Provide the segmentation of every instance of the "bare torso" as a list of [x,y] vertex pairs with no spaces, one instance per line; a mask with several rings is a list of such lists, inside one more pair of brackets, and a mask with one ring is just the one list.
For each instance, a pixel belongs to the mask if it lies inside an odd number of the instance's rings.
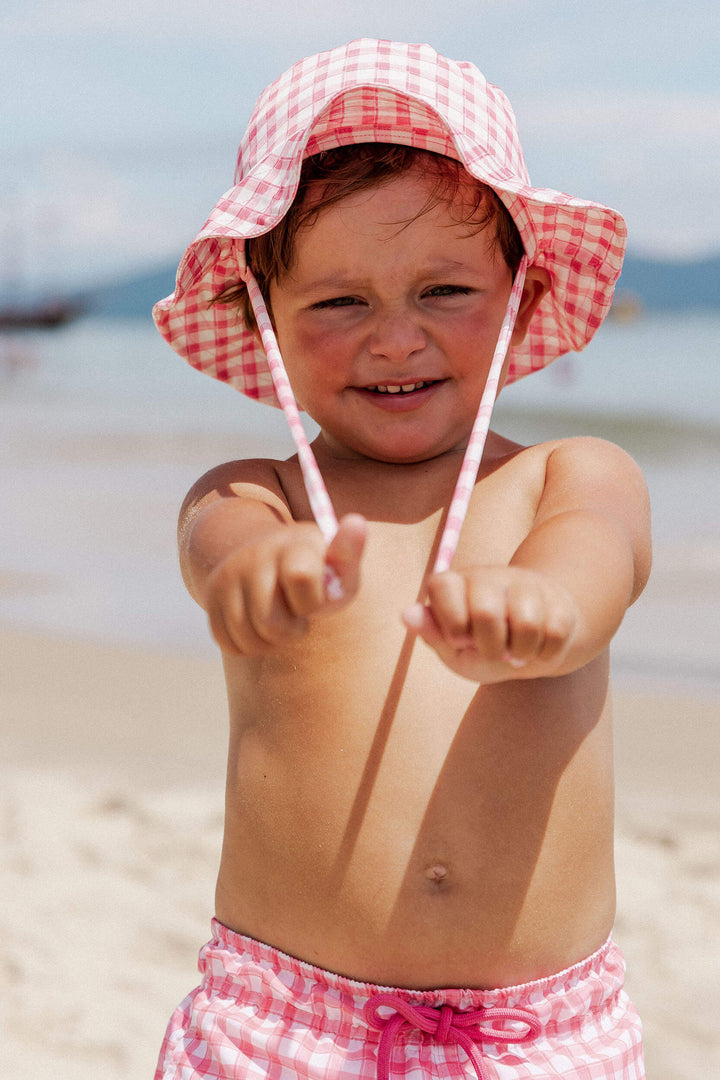
[[[372,485],[356,462],[321,463],[336,511],[365,513],[370,523],[361,590],[351,606],[313,622],[309,634],[296,645],[270,657],[225,658],[231,721],[225,835],[215,912],[222,923],[322,967],[373,983],[410,987],[507,985],[542,977],[586,957],[606,939],[614,917],[612,754],[606,654],[572,674],[547,679],[513,680],[480,687],[450,671],[430,648],[405,630],[399,613],[420,596],[459,459],[399,467],[368,463]],[[497,439],[494,459],[476,489],[455,562],[506,564],[530,528],[542,488],[548,448],[536,447],[517,453]],[[310,519],[297,464],[276,462],[277,487],[297,520]]]

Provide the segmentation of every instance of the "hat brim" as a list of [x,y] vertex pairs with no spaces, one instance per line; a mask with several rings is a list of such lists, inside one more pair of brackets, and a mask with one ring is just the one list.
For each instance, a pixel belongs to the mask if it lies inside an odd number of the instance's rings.
[[[622,265],[626,241],[625,223],[619,213],[598,203],[577,199],[556,190],[535,188],[449,126],[445,119],[421,101],[415,106],[435,116],[434,130],[424,124],[421,147],[456,158],[474,178],[494,189],[516,223],[530,264],[547,270],[552,286],[535,312],[524,341],[511,349],[507,384],[543,368],[566,352],[583,350],[605,318]],[[260,401],[278,405],[262,347],[234,306],[212,303],[221,291],[240,280],[239,270],[244,262],[244,241],[271,230],[286,214],[296,194],[304,157],[326,147],[310,124],[262,159],[218,200],[202,230],[188,248],[179,267],[175,292],[154,306],[153,315],[161,334],[191,365]],[[366,131],[347,125],[343,132],[335,128],[327,144],[335,146],[366,141],[419,144],[415,134],[401,128]],[[392,94],[412,104],[411,96],[376,88],[375,93]]]

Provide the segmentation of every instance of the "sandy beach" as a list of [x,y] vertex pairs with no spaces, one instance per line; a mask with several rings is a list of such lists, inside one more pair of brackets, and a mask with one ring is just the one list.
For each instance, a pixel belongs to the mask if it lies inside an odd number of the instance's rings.
[[[221,832],[224,759],[224,690],[219,662],[5,631],[0,634],[3,674],[1,690],[3,883],[2,926],[3,1074],[13,1080],[148,1080],[169,1013],[194,983],[196,952],[207,936]],[[628,987],[645,1021],[648,1075],[651,1080],[695,1080],[712,1075],[720,1050],[717,1018],[720,1008],[720,801],[717,784],[717,698],[652,692],[616,693],[618,797],[617,849],[619,902],[616,936],[629,959]]]

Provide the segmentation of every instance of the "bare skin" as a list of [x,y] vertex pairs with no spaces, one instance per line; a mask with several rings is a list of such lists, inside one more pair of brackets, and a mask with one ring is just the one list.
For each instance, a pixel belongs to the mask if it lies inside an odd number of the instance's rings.
[[[608,645],[628,606],[644,587],[650,558],[647,497],[638,469],[623,452],[603,441],[578,439],[523,448],[491,433],[453,567],[443,575],[431,574],[434,554],[510,289],[510,273],[483,237],[461,228],[445,206],[399,230],[424,197],[421,177],[409,175],[325,210],[299,240],[291,275],[272,290],[273,311],[281,347],[299,399],[322,426],[314,450],[341,525],[328,548],[314,525],[296,460],[234,462],[211,472],[189,493],[180,518],[181,563],[189,591],[206,610],[224,659],[231,721],[224,843],[215,912],[224,924],[324,968],[373,983],[408,987],[501,986],[543,977],[584,958],[606,939],[614,918],[612,734],[608,694]],[[518,342],[548,282],[530,273],[516,330]],[[330,600],[324,585],[327,565],[340,577],[344,596]],[[394,388],[416,384],[403,401]]]

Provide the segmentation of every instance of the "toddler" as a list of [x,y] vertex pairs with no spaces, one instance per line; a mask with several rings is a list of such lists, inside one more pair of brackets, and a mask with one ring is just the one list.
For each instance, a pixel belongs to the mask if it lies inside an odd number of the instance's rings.
[[[488,428],[497,389],[588,343],[608,311],[624,253],[625,224],[612,209],[530,185],[509,104],[473,65],[444,59],[428,46],[362,40],[299,62],[262,93],[240,148],[236,179],[182,260],[175,292],[154,309],[162,335],[194,366],[287,413],[299,453],[288,460],[237,460],[212,470],[190,491],[180,515],[180,555],[186,587],[206,612],[223,657],[230,715],[225,827],[212,938],[200,953],[201,983],[176,1010],[165,1038],[155,1079],[477,1077],[481,1080],[639,1080],[644,1077],[639,1020],[623,989],[624,962],[614,941],[613,782],[608,646],[627,609],[643,589],[651,562],[646,488],[635,464],[620,449],[599,439],[574,438],[525,447]],[[316,420],[320,434],[308,447],[296,406]]]

